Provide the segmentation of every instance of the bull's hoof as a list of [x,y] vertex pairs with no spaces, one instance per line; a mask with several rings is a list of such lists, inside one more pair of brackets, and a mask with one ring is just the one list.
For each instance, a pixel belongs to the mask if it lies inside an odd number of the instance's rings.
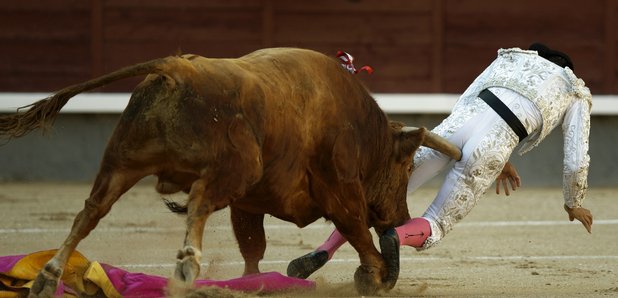
[[355,284],[356,289],[359,294],[363,296],[374,296],[379,290],[383,288],[380,274],[378,268],[374,267],[370,267],[365,265],[360,265],[357,269],[354,276]]
[[195,257],[186,257],[181,260],[178,260],[175,271],[175,278],[188,284],[192,284],[199,274],[200,266]]
[[48,263],[38,274],[31,288],[28,296],[29,298],[50,297],[54,297],[58,283],[58,282],[62,275],[62,269],[56,267]]
[[328,259],[328,253],[325,251],[319,250],[321,251],[314,251],[291,261],[287,268],[287,276],[305,279],[320,268],[327,263]]
[[392,229],[387,230],[384,234],[380,236],[379,242],[382,256],[383,256],[387,269],[387,275],[384,281],[385,288],[389,290],[393,288],[397,282],[400,269],[400,254],[399,256],[400,242],[398,236],[394,228],[390,228]]
[[195,255],[195,251],[190,248],[186,248],[179,251],[177,258],[177,262],[175,272],[175,277],[177,280],[185,282],[187,284],[192,284],[199,274],[200,270],[200,265],[199,258]]

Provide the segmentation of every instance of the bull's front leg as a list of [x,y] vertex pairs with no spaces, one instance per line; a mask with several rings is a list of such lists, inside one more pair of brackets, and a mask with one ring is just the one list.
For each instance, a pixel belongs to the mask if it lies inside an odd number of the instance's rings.
[[[345,237],[358,253],[361,265],[357,269],[354,275],[356,290],[362,295],[374,295],[380,290],[388,290],[387,286],[384,282],[387,277],[387,270],[386,265],[381,255],[373,243],[367,220],[367,208],[365,204],[364,196],[360,182],[356,181],[348,182],[341,185],[343,191],[339,194],[333,194],[326,191],[329,187],[323,187],[318,181],[314,181],[314,192],[319,195],[339,197],[335,200],[330,200],[326,199],[321,203],[325,206],[328,215],[335,225],[338,231]],[[322,189],[323,193],[319,192]]]
[[361,265],[357,269],[354,274],[355,286],[360,295],[374,295],[380,290],[388,290],[388,286],[382,282],[387,278],[387,268],[381,255],[374,245],[372,239],[371,234],[366,223],[358,221],[353,224],[342,222],[334,222],[340,233],[345,237],[358,253]]
[[245,268],[242,276],[259,273],[259,261],[263,259],[266,248],[266,242],[264,228],[263,226],[264,214],[258,214],[250,213],[234,207],[231,207],[231,218],[233,226],[233,230],[241,253],[245,263]]

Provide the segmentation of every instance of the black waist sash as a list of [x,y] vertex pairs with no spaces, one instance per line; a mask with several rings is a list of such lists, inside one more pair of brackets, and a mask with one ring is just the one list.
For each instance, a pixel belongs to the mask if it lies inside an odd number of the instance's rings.
[[484,89],[478,96],[484,101],[506,122],[518,136],[520,142],[527,137],[528,133],[523,125],[516,116],[497,96],[487,89]]

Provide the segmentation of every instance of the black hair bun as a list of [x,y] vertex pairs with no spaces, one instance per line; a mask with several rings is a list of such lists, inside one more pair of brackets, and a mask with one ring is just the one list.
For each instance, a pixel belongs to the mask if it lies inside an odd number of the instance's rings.
[[568,66],[571,70],[575,70],[573,64],[569,56],[564,53],[559,51],[553,50],[541,43],[536,42],[530,45],[529,50],[533,50],[538,52],[539,56],[540,56],[564,68]]

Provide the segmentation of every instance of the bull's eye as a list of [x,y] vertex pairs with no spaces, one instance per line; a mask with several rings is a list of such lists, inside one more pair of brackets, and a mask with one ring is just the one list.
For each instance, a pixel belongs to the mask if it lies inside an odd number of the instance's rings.
[[413,169],[412,165],[408,165],[407,168],[408,175],[409,174],[411,174]]

